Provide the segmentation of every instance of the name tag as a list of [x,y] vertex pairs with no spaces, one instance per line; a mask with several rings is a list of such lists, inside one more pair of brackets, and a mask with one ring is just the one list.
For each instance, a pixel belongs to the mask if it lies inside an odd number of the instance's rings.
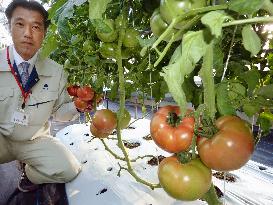
[[18,111],[14,111],[13,115],[12,116],[11,122],[14,122],[12,123],[17,124],[27,126],[29,122],[29,114],[22,112]]

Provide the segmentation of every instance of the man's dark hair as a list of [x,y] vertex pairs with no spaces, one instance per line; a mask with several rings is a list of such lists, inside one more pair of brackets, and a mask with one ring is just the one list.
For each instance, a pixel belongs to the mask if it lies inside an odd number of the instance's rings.
[[5,11],[5,14],[8,20],[9,23],[9,25],[13,14],[13,12],[17,7],[21,7],[26,9],[36,11],[40,13],[43,16],[45,29],[49,26],[50,22],[48,19],[48,13],[42,5],[36,1],[32,0],[13,0],[8,6]]

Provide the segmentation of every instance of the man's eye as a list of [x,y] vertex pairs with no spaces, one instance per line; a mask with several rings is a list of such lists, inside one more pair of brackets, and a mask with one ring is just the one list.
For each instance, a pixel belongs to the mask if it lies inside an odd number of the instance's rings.
[[31,28],[35,31],[40,31],[41,30],[40,26],[34,26]]
[[16,25],[21,27],[24,26],[23,23],[19,22],[17,22]]

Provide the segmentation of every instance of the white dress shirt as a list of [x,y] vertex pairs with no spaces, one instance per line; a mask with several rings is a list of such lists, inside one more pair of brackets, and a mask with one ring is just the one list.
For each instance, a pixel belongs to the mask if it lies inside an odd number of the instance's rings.
[[26,61],[18,54],[14,46],[14,45],[12,46],[13,50],[13,54],[16,65],[17,65],[19,74],[21,75],[22,71],[22,69],[20,65],[19,67],[20,63],[24,62],[28,62],[30,65],[28,71],[28,72],[30,75],[32,71],[37,59],[38,52],[36,52],[34,56],[28,60]]

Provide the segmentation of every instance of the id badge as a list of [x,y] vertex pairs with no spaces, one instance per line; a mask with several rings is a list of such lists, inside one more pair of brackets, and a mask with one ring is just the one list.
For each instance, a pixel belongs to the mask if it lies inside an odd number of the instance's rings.
[[29,114],[25,113],[26,112],[14,111],[13,115],[12,116],[11,122],[14,122],[12,123],[17,124],[27,126],[29,122]]

